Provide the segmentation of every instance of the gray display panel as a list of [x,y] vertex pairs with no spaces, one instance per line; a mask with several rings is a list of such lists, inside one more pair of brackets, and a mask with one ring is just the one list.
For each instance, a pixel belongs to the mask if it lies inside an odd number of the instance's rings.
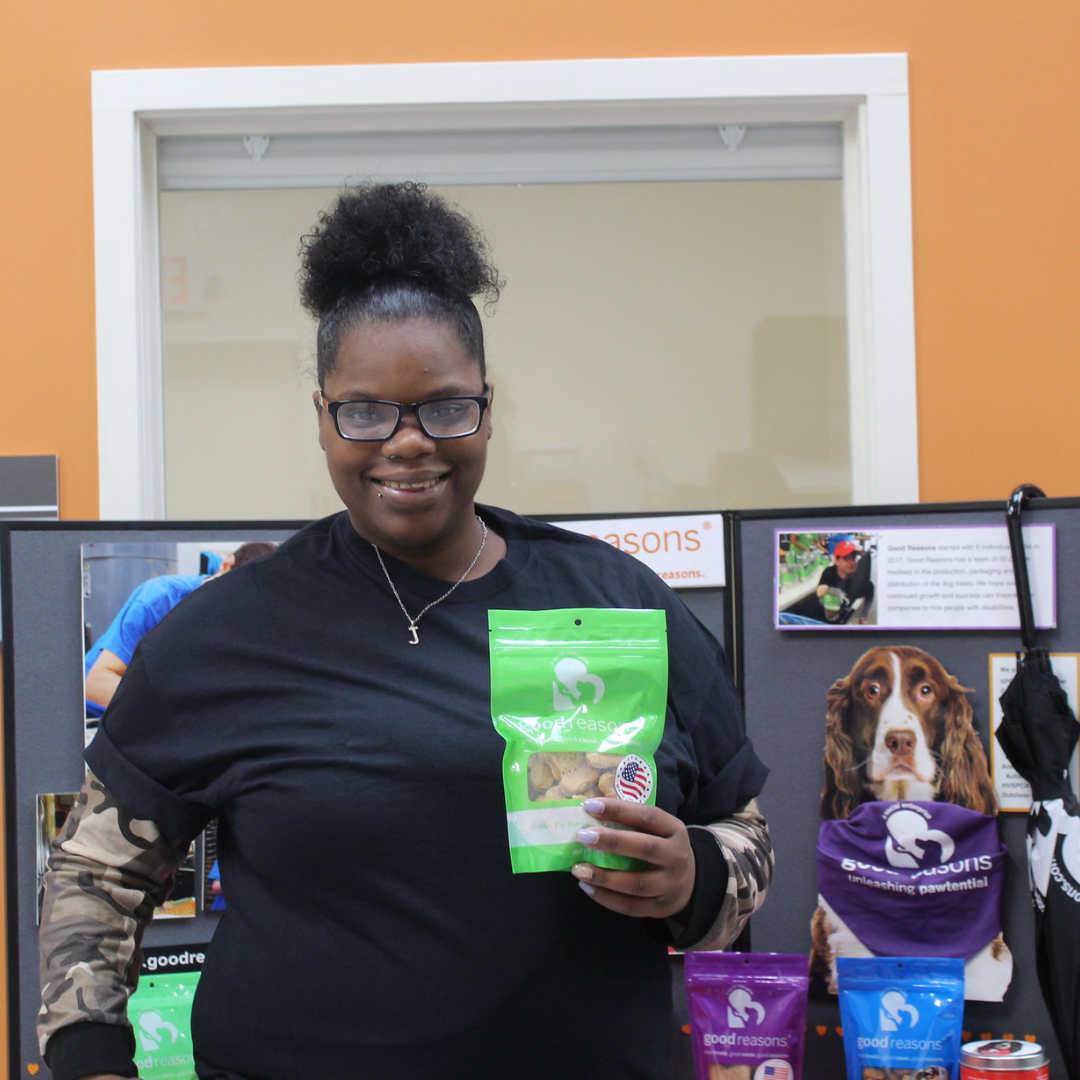
[[[146,523],[134,526],[86,523],[18,523],[0,527],[0,556],[4,595],[4,692],[9,983],[10,1075],[27,1075],[27,1065],[35,1065],[38,1078],[51,1075],[37,1051],[34,1026],[39,1004],[36,916],[37,904],[37,794],[78,791],[84,772],[83,658],[87,642],[84,618],[94,625],[93,604],[82,607],[84,545],[94,545],[94,553],[155,557],[160,545],[285,539],[303,524],[285,522],[226,524],[216,522],[188,524]],[[194,918],[154,920],[146,932],[144,947],[153,950],[208,943],[219,917],[200,909]],[[729,638],[730,602],[727,588],[678,589],[694,615],[723,643]],[[689,1041],[681,1029],[687,1022],[682,993],[681,957],[673,960],[675,1042],[673,1068],[674,1080],[694,1080]],[[95,625],[89,634],[96,639],[101,628]]]
[[[772,770],[761,802],[770,824],[778,861],[771,898],[752,922],[753,950],[808,954],[811,945],[810,922],[818,901],[815,849],[820,821],[827,690],[834,681],[846,675],[860,656],[873,646],[914,645],[934,655],[968,688],[979,735],[988,748],[991,719],[990,654],[1012,653],[1021,647],[1019,631],[853,629],[841,627],[820,631],[777,630],[774,620],[777,565],[776,530],[795,532],[866,531],[912,526],[1004,526],[1004,502],[998,506],[854,509],[812,513],[743,514],[736,526],[737,625],[747,727],[759,754]],[[1051,1074],[1061,1070],[1058,1050],[1039,990],[1034,965],[1034,932],[1025,847],[1026,813],[1002,813],[997,820],[1009,853],[1004,904],[1004,935],[1014,957],[1014,977],[1002,1003],[967,1002],[964,1029],[976,1040],[985,1034],[1033,1037],[1051,1054]],[[1067,571],[1080,560],[1080,512],[1075,501],[1041,500],[1023,513],[1023,525],[1056,524],[1057,628],[1039,632],[1039,644],[1052,652],[1080,652],[1080,583]],[[837,999],[815,995],[810,1004],[805,1080],[832,1080],[845,1074]]]
[[[774,627],[775,530],[804,531],[930,525],[1003,524],[1001,507],[883,508],[799,514],[744,515],[737,521],[731,581],[739,603],[732,624],[727,589],[686,590],[681,594],[695,613],[726,645],[737,667],[751,736],[772,774],[762,801],[771,821],[778,858],[777,880],[767,905],[753,921],[752,946],[757,951],[808,952],[809,920],[816,904],[814,845],[817,836],[826,689],[873,644],[916,644],[935,654],[973,693],[976,723],[985,742],[990,717],[988,654],[1011,652],[1019,646],[1018,631],[831,631],[825,634],[781,632]],[[36,908],[36,794],[77,789],[82,777],[82,700],[81,553],[83,544],[284,539],[297,527],[290,523],[246,524],[234,526],[220,524],[121,526],[19,524],[0,529],[3,539],[7,806],[11,1068],[13,1076],[39,1060],[32,1030],[37,1007]],[[1014,980],[1003,1004],[969,1003],[965,1025],[975,1038],[985,1033],[1035,1036],[1059,1060],[1033,971],[1033,931],[1024,852],[1025,814],[1006,814],[999,819],[1010,854],[1005,933],[1016,960]],[[1080,555],[1080,509],[1075,502],[1041,501],[1025,513],[1025,524],[1057,524],[1058,628],[1040,633],[1040,642],[1053,651],[1080,652],[1080,588],[1065,571]],[[810,1003],[806,1080],[833,1080],[844,1073],[838,1011],[834,999]],[[216,917],[200,912],[196,918],[153,923],[146,938],[151,946],[201,944],[211,935]],[[692,1078],[688,1039],[677,1034],[674,1075],[681,1080]],[[685,1011],[677,993],[676,1027],[685,1022]],[[680,990],[679,959],[675,958],[676,990]]]
[[[79,791],[84,777],[83,659],[85,651],[82,598],[83,544],[127,544],[150,545],[214,541],[285,540],[299,524],[244,522],[234,526],[220,523],[119,527],[115,525],[18,523],[0,526],[4,611],[5,825],[7,856],[10,1075],[25,1076],[32,1064],[38,1077],[50,1075],[37,1050],[34,1026],[39,1004],[37,942],[37,795]],[[205,943],[211,938],[218,916],[201,910],[192,918],[155,920],[147,930],[144,945],[154,947]]]

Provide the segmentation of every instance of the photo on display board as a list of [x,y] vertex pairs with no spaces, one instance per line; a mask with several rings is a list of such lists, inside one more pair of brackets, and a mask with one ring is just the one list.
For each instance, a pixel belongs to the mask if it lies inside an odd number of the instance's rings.
[[[58,836],[78,798],[80,793],[43,793],[37,796],[37,842],[36,846],[37,866],[36,890],[37,900],[37,919],[40,924],[43,896],[43,877],[46,870],[52,842]],[[196,912],[195,894],[197,883],[195,868],[195,846],[192,844],[184,861],[178,869],[174,886],[170,897],[163,906],[155,910],[155,918],[182,918],[193,917]]]
[[[924,630],[997,630],[1020,629],[1008,531],[1005,526],[930,526],[879,527],[870,532],[852,528],[817,532],[774,529],[775,573],[774,614],[776,628],[783,631],[851,629],[919,631]],[[1035,625],[1040,628],[1056,627],[1055,575],[1056,539],[1054,525],[1031,525],[1023,530]]]
[[52,841],[60,832],[78,797],[78,793],[50,793],[38,795],[36,808],[37,836],[36,850],[37,862],[36,892],[37,900],[37,921],[40,925],[43,898],[43,876],[46,870]]
[[201,863],[203,874],[203,909],[207,911],[220,912],[226,909],[221,883],[217,852],[218,823],[216,819],[209,823],[202,834]]
[[851,628],[877,625],[875,605],[877,533],[856,531],[794,532],[777,530],[776,535],[776,582],[777,626],[787,629],[825,629],[842,627]]
[[269,542],[198,541],[166,543],[90,543],[82,545],[82,610],[83,618],[85,713],[85,742],[90,742],[141,638],[187,596],[243,563],[271,552],[277,544]]
[[171,894],[163,905],[154,909],[154,919],[171,918],[193,918],[196,914],[196,893],[199,883],[199,878],[196,868],[196,845],[193,840],[183,861],[177,871]]
[[1001,903],[1007,856],[996,821],[997,804],[983,744],[975,728],[968,688],[931,653],[908,644],[870,648],[827,690],[823,792],[817,856],[819,898],[812,920],[811,976],[815,986],[836,993],[836,958],[864,956],[949,956],[966,960],[967,999],[1000,1002],[1012,978],[1012,956],[1001,933]]
[[[82,606],[84,655],[84,743],[89,746],[141,638],[198,588],[213,587],[216,580],[233,569],[273,551],[277,542],[217,540],[163,543],[89,543],[82,545]],[[189,851],[171,900],[154,917],[194,917],[198,896],[207,910],[222,909],[216,859],[216,831],[209,840],[204,836],[198,860],[201,864],[197,873],[195,844]]]

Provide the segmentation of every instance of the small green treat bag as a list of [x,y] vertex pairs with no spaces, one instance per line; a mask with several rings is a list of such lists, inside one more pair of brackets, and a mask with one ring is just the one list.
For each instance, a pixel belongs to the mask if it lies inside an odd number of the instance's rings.
[[577,830],[598,824],[581,807],[585,798],[605,796],[655,805],[656,797],[655,752],[662,738],[666,713],[668,666],[666,614],[663,610],[571,608],[536,611],[498,610],[489,611],[492,716],[497,731],[506,741],[503,770],[512,869],[514,873],[565,870],[584,860],[610,869],[633,869],[641,865],[637,860],[587,849],[576,840]]
[[137,989],[128,1002],[128,1017],[133,1027],[137,1043],[136,1063],[140,1076],[152,1080],[196,1080],[191,1040],[191,1012],[194,995],[200,976],[199,972],[175,972],[162,975],[141,975]]

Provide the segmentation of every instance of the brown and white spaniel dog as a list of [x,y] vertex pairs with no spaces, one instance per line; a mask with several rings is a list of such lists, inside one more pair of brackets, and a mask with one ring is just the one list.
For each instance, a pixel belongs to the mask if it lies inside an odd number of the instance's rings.
[[[821,799],[822,819],[846,819],[859,804],[870,801],[947,801],[991,816],[997,812],[996,799],[983,747],[975,728],[966,689],[931,654],[911,646],[874,647],[861,656],[847,676],[833,684],[827,696],[825,783]],[[873,956],[820,895],[812,923],[811,975],[836,993],[836,956]],[[1000,935],[967,963],[969,987],[982,986],[987,1000],[1000,1000],[1011,978],[1012,956]]]
[[822,819],[846,819],[858,804],[868,801],[946,801],[987,814],[996,813],[996,801],[982,744],[974,728],[966,689],[929,653],[911,646],[874,647],[862,655],[848,675],[835,683],[828,692],[825,759],[826,780],[821,802]]

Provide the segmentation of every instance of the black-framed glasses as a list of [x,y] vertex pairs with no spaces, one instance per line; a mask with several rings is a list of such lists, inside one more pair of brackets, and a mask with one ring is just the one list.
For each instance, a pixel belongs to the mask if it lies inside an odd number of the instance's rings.
[[490,403],[490,395],[469,395],[446,397],[408,404],[381,400],[348,400],[329,402],[320,391],[320,404],[330,413],[340,438],[353,441],[386,441],[396,433],[406,412],[415,415],[420,428],[429,437],[435,439],[448,439],[469,436],[478,431],[484,411]]

